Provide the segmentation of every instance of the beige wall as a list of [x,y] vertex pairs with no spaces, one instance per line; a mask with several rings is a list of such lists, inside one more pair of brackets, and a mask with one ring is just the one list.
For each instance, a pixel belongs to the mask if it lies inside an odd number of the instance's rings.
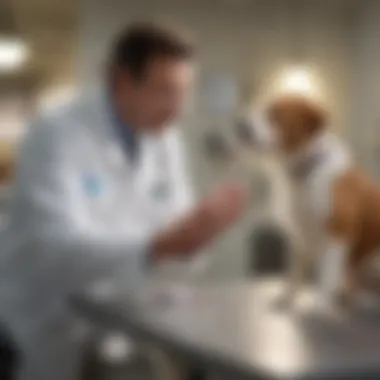
[[380,2],[375,0],[368,0],[357,15],[356,23],[357,27],[354,36],[355,45],[354,54],[354,90],[352,94],[353,100],[352,107],[353,117],[352,130],[349,132],[356,149],[357,158],[361,165],[369,171],[379,180],[380,178],[380,73]]

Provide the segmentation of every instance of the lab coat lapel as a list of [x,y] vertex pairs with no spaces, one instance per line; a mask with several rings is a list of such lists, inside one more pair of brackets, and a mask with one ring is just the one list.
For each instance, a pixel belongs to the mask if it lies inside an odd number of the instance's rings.
[[120,140],[115,132],[113,124],[114,120],[110,114],[107,95],[105,90],[99,90],[96,94],[92,101],[91,113],[93,116],[92,131],[95,135],[100,147],[99,152],[102,155],[105,162],[115,174],[124,176],[131,171],[132,161],[125,152]]

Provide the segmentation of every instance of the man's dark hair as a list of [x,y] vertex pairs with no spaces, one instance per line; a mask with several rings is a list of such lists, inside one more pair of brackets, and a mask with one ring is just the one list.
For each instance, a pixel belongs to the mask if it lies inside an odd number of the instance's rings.
[[133,78],[138,78],[142,76],[146,67],[153,59],[158,58],[188,59],[192,58],[195,52],[194,47],[190,41],[178,31],[152,23],[137,23],[128,27],[120,33],[115,42],[112,53],[111,64],[123,70],[127,70]]

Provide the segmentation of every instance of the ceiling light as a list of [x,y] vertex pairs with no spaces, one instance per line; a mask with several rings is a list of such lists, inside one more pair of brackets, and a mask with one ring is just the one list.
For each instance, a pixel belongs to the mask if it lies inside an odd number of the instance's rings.
[[317,90],[316,85],[315,77],[311,71],[306,67],[294,67],[286,70],[281,74],[279,86],[281,91],[297,93],[304,95],[314,95]]
[[28,54],[28,49],[25,43],[22,39],[16,38],[4,38],[0,37],[0,71],[4,72],[13,71],[19,69],[25,62],[27,58]]

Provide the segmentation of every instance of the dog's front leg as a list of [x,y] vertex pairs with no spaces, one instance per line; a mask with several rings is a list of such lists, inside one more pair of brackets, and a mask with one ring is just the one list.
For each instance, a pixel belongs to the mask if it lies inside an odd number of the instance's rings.
[[338,305],[336,303],[344,290],[345,280],[347,272],[347,260],[349,252],[349,246],[343,239],[329,238],[319,259],[317,278],[317,288],[315,305],[320,312],[329,311]]
[[305,249],[305,245],[299,234],[292,230],[289,233],[289,241],[291,242],[287,256],[288,257],[285,275],[284,288],[280,297],[280,304],[284,307],[288,308],[294,306],[297,300],[299,294],[304,284],[310,257]]
[[[345,284],[349,267],[348,259],[352,250],[352,246],[353,242],[357,241],[360,230],[360,218],[361,206],[360,187],[358,187],[356,177],[351,175],[350,170],[329,181],[329,191],[325,198],[321,197],[319,201],[329,199],[325,203],[329,206],[327,210],[327,215],[323,216],[322,223],[324,225],[325,237],[322,243],[322,250],[318,258],[319,263],[318,270],[318,280],[316,306],[322,312],[340,307],[338,300],[344,289]],[[323,202],[317,202],[316,205],[320,204],[322,209]]]
[[304,249],[300,249],[295,251],[290,255],[290,259],[287,276],[288,277],[285,285],[284,300],[285,303],[290,306],[294,306],[297,301],[299,295],[306,281],[307,274],[311,259],[311,255]]

